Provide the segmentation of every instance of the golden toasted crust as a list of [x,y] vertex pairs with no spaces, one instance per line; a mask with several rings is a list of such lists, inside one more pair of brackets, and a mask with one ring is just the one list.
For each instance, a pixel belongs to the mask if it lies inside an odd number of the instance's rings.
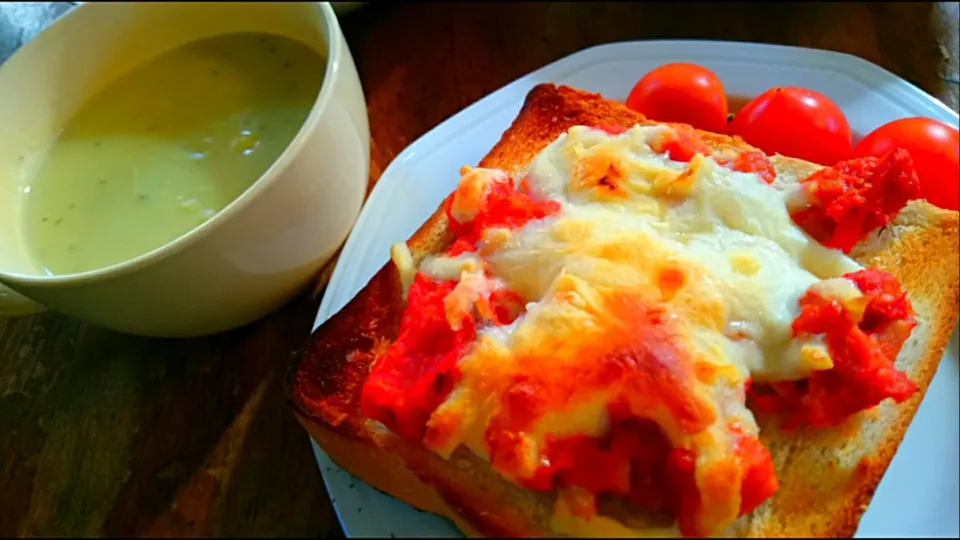
[[[902,438],[933,375],[957,319],[957,305],[960,298],[958,251],[958,214],[914,200],[885,228],[859,243],[852,255],[862,264],[891,272],[899,279],[912,302],[919,324],[901,351],[896,364],[920,386],[920,392],[899,406],[887,403],[852,419],[841,429],[782,432],[774,418],[760,416],[761,438],[771,451],[782,486],[775,496],[737,523],[732,533],[740,536],[851,536]],[[419,445],[410,444],[359,415],[359,391],[373,360],[394,339],[403,307],[401,287],[395,266],[388,262],[347,306],[317,330],[290,375],[289,390],[298,419],[335,462],[378,489],[421,509],[450,518],[469,536],[548,536],[552,495],[526,491],[500,478],[484,461],[461,449],[447,461]],[[625,127],[647,122],[642,116],[602,97],[561,86],[539,85],[530,91],[517,118],[479,165],[513,172],[523,169],[540,150],[573,125],[605,125]],[[451,240],[443,211],[437,210],[407,242],[417,264],[424,255],[444,249]],[[794,182],[807,176],[819,166],[782,156],[771,157],[780,182]],[[752,149],[740,139],[700,132],[713,148]]]

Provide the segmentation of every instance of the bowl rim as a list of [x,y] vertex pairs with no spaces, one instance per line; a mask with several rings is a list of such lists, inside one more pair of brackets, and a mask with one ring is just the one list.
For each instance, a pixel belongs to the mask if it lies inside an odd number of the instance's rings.
[[[305,144],[306,135],[317,126],[334,92],[333,88],[339,78],[344,45],[342,34],[335,12],[329,2],[312,2],[321,13],[326,52],[324,76],[316,98],[306,118],[295,135],[277,158],[255,181],[210,219],[169,241],[145,253],[108,266],[77,273],[49,275],[0,271],[0,280],[4,284],[22,285],[49,288],[63,288],[121,277],[159,262],[187,249],[220,228],[234,216],[250,205],[257,196],[276,182]],[[29,42],[13,53],[11,59],[28,44],[41,39],[48,30],[56,25],[68,24],[79,10],[109,9],[110,3],[88,2],[76,2],[75,7],[64,13],[42,30]]]

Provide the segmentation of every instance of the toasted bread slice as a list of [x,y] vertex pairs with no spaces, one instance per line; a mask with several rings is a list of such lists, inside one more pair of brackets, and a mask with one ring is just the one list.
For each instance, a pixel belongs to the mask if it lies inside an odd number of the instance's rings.
[[[901,351],[896,365],[921,387],[919,392],[900,406],[888,402],[854,417],[839,429],[781,431],[775,418],[758,416],[762,440],[771,451],[782,488],[754,512],[740,519],[729,531],[734,536],[851,536],[905,432],[929,384],[957,319],[958,291],[958,213],[940,209],[922,201],[913,201],[888,225],[857,244],[851,255],[862,264],[895,274],[911,299],[919,324]],[[555,495],[524,490],[494,473],[487,463],[461,447],[448,461],[419,445],[410,443],[360,416],[359,391],[374,359],[387,348],[396,335],[404,303],[398,271],[389,261],[351,302],[317,330],[290,375],[290,394],[299,422],[336,463],[374,487],[423,510],[446,516],[470,536],[557,536],[549,524]],[[540,85],[533,88],[514,122],[479,166],[519,172],[548,144],[573,125],[605,125],[626,127],[651,121],[617,103],[572,88]],[[445,248],[451,241],[443,211],[437,210],[407,242],[415,261]],[[815,164],[780,156],[771,157],[781,183],[797,182],[818,168]],[[699,133],[715,149],[753,150],[740,139],[715,134]],[[629,511],[632,528],[644,523],[654,527],[658,518]],[[604,509],[609,514],[624,516],[624,510]]]

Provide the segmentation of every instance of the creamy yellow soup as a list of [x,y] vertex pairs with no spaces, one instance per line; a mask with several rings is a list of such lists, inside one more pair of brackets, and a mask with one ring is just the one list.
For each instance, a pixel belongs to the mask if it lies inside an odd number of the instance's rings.
[[249,187],[276,160],[301,127],[321,86],[326,61],[308,46],[288,38],[257,33],[226,34],[190,43],[141,64],[115,81],[84,104],[52,146],[31,183],[25,206],[26,238],[38,264],[49,274],[70,274],[104,267],[147,253],[204,223]]

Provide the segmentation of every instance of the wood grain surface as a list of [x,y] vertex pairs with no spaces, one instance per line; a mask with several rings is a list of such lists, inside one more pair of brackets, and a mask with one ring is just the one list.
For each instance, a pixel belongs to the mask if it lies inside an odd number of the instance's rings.
[[[0,536],[341,536],[305,435],[285,406],[282,379],[291,355],[308,334],[319,299],[309,291],[263,321],[218,336],[188,340],[155,340],[119,335],[52,313],[0,321]],[[583,48],[606,42],[639,39],[698,38],[791,44],[846,52],[865,58],[910,81],[958,109],[958,3],[836,4],[739,3],[735,4],[565,3],[445,3],[371,4],[342,17],[341,23],[356,61],[367,99],[372,139],[371,188],[388,162],[420,135],[469,104],[526,73]]]

